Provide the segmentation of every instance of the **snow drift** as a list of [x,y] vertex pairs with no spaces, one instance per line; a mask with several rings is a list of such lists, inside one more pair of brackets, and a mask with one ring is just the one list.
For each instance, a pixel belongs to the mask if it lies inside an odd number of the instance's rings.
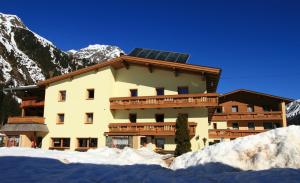
[[166,165],[163,160],[167,155],[161,155],[154,152],[146,148],[142,148],[137,150],[130,148],[126,148],[122,150],[113,148],[100,148],[86,152],[67,151],[47,150],[36,149],[28,148],[24,148],[12,147],[10,148],[4,147],[0,149],[0,157],[7,156],[12,156],[42,158],[56,159],[66,164],[71,163],[88,163],[95,164],[118,165],[122,165],[145,164],[151,164],[160,165],[166,168]]
[[243,170],[262,170],[274,168],[300,168],[300,126],[290,126],[285,128],[280,128],[256,135],[239,138],[233,141],[220,143],[196,152],[190,152],[176,158],[170,166],[173,170],[197,166],[212,163],[219,163]]

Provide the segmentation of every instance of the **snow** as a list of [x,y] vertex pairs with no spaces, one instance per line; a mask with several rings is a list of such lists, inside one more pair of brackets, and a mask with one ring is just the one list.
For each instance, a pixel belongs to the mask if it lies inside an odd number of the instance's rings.
[[128,148],[122,150],[109,148],[101,148],[84,152],[60,151],[23,148],[0,148],[0,167],[1,183],[12,182],[43,182],[47,183],[58,182],[85,182],[89,183],[96,182],[142,182],[146,183],[159,182],[176,182],[185,183],[192,182],[211,183],[215,182],[234,183],[242,183],[246,182],[265,183],[269,182],[276,183],[295,183],[300,181],[300,144],[299,140],[300,134],[300,126],[291,126],[289,127],[273,130],[253,136],[244,137],[228,142],[224,142],[211,146],[199,151],[185,154],[176,158],[169,168],[164,161],[169,156],[157,154],[147,148],[142,148],[137,150]]
[[171,166],[173,170],[192,167],[212,163],[220,163],[225,165],[243,170],[264,170],[274,168],[300,168],[300,126],[289,126],[289,127],[272,130],[252,136],[243,137],[232,141],[220,143],[212,146],[210,146],[201,151],[187,153],[175,159]]
[[160,165],[166,168],[166,165],[162,159],[167,155],[160,155],[150,150],[143,148],[137,150],[130,148],[126,148],[122,150],[113,148],[103,147],[105,148],[100,148],[86,152],[67,151],[47,150],[27,148],[11,147],[13,148],[3,147],[0,150],[0,157],[7,156],[22,156],[39,158],[43,158],[56,159],[62,162],[67,163],[87,163],[98,164],[121,165],[146,164],[151,164]]

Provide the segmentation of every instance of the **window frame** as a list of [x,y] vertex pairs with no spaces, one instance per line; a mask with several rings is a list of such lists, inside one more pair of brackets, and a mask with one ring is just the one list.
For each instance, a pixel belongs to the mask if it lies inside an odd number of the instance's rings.
[[[156,94],[156,96],[164,96],[165,94],[165,88],[163,87],[157,87],[155,88]],[[162,94],[158,94],[160,93],[157,91],[161,90],[162,92]]]
[[[85,115],[85,124],[93,124],[94,120],[94,113],[92,112],[86,112]],[[92,117],[92,121],[90,123],[89,119],[89,116],[91,113]]]
[[[133,89],[135,88],[131,89],[130,88],[129,93],[130,97],[137,97],[138,95],[138,89]],[[133,96],[132,93],[134,91],[136,91],[136,96]]]
[[[66,90],[59,90],[58,99],[59,102],[65,102],[66,100],[66,96],[67,98],[66,94],[67,96]],[[63,94],[64,92],[64,99],[63,99],[62,95],[63,96],[62,92]]]
[[[248,122],[247,124],[248,130],[255,130],[255,123],[253,122]],[[253,124],[253,128],[249,128],[250,125],[248,124]]]
[[[232,122],[232,124],[231,125],[233,130],[239,130],[239,123],[237,122]],[[234,128],[234,124],[237,124],[237,128]]]
[[[77,148],[85,149],[96,148],[98,147],[98,138],[94,137],[96,138],[88,137],[89,138],[84,137],[75,138],[77,139]],[[80,146],[80,140],[86,140],[86,146]],[[91,146],[91,142],[92,140],[96,140],[96,146]]]
[[[67,137],[52,137],[51,140],[51,147],[49,148],[54,149],[70,149],[71,142],[71,138]],[[54,142],[55,140],[59,140],[59,146],[54,146]],[[69,146],[64,146],[65,143],[64,140],[69,140],[68,145]]]
[[[189,94],[189,87],[187,86],[179,86],[178,85],[177,90],[178,95],[182,95]],[[183,88],[186,88],[187,89],[187,93],[182,93],[178,92],[181,91],[179,90]]]
[[[64,124],[65,120],[65,113],[57,113],[57,117],[56,124]],[[63,117],[63,121],[61,121],[61,117],[60,119],[61,114]]]
[[[247,104],[247,112],[251,113],[256,111],[255,110],[254,105],[249,104],[248,106]],[[250,108],[251,110],[252,111],[249,110]]]
[[[238,113],[239,111],[239,106],[238,105],[235,105],[231,106],[231,112],[234,113]],[[236,111],[233,111],[234,108],[236,108]]]
[[[128,116],[129,122],[132,123],[136,123],[137,121],[137,113],[129,113]],[[133,116],[135,116],[135,120],[132,121],[131,118]]]
[[[165,114],[163,113],[156,113],[155,116],[155,122],[161,123],[165,122]],[[164,120],[160,121],[157,120],[158,116],[162,116],[163,118],[162,119]]]
[[[86,99],[89,100],[94,100],[95,98],[95,89],[94,88],[90,88],[86,90]],[[93,96],[91,99],[90,95],[90,92],[93,91]]]

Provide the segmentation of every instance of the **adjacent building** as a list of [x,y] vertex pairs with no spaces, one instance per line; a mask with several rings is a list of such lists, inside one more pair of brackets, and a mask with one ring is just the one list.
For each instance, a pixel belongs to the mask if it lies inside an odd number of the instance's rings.
[[7,135],[7,146],[38,146],[44,149],[73,150],[84,151],[88,149],[106,146],[121,148],[128,146],[138,148],[150,142],[156,145],[157,150],[170,152],[175,150],[175,125],[178,114],[187,115],[192,150],[198,150],[208,145],[222,140],[231,139],[260,132],[275,127],[286,126],[285,109],[285,104],[292,100],[245,90],[240,90],[220,96],[216,92],[222,69],[189,64],[185,63],[189,55],[169,52],[141,49],[136,49],[128,55],[123,55],[117,58],[60,76],[55,77],[39,82],[37,86],[30,86],[12,89],[21,98],[22,117],[10,117],[7,124],[0,130]]

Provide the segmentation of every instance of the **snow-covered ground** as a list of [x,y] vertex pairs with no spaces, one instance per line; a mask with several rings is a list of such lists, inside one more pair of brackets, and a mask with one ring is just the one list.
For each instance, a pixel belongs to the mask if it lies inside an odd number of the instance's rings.
[[137,150],[126,148],[122,150],[106,148],[101,148],[84,152],[56,151],[22,148],[0,148],[0,182],[65,182],[171,182],[223,182],[227,183],[250,182],[261,182],[266,183],[270,182],[287,183],[300,182],[300,126],[290,126],[290,127],[273,130],[253,136],[240,138],[230,142],[226,142],[211,146],[197,152],[188,153],[176,158],[169,168],[163,160],[168,156],[157,154],[145,148]]

